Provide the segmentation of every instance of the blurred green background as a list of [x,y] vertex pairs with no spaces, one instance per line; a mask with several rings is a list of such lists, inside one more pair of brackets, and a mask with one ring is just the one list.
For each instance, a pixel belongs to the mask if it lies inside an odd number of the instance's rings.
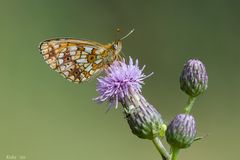
[[42,40],[55,37],[73,37],[94,40],[104,44],[111,42],[116,39],[116,28],[120,27],[123,35],[135,27],[135,33],[125,40],[123,50],[126,55],[139,59],[141,65],[147,64],[146,74],[154,72],[154,76],[147,79],[143,91],[144,96],[159,110],[167,123],[178,113],[182,112],[187,97],[179,88],[179,76],[185,62],[189,58],[200,58],[206,65],[209,77],[209,90],[197,99],[193,112],[198,124],[198,136],[209,134],[206,138],[193,144],[191,148],[184,150],[180,153],[180,160],[197,160],[208,159],[215,160],[238,159],[240,124],[239,94],[240,86],[239,62],[240,54],[240,2],[231,0],[174,1],[152,0],[145,1],[81,0],[58,1],[36,0],[0,0],[0,41],[1,51],[0,66],[1,76],[0,83],[1,87],[0,96],[0,159],[5,160],[7,155],[15,155],[19,160],[21,155],[28,160],[77,160],[81,159],[116,160],[128,159],[137,160],[152,160],[161,159],[157,151],[150,141],[140,139],[132,134],[123,116],[121,109],[111,111],[106,114],[107,105],[98,105],[91,99],[97,96],[96,88],[96,80],[80,85],[70,83],[48,67],[39,53],[38,45]]

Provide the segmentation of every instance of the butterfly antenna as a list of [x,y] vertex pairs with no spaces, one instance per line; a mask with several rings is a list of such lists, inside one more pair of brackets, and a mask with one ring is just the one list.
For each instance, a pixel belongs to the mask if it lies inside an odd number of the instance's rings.
[[125,37],[123,37],[119,39],[122,40],[126,38],[131,34],[133,33],[135,29],[132,29],[129,33],[124,36]]

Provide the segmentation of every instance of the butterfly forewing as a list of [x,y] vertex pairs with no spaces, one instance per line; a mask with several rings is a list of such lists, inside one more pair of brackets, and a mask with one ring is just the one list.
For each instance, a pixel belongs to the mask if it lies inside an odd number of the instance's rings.
[[104,63],[104,59],[108,54],[109,51],[106,45],[102,45],[96,42],[74,39],[68,39],[54,39],[43,41],[40,45],[40,50],[44,59],[49,66],[54,70],[58,72],[70,81],[78,83],[85,81],[89,79],[94,75],[102,71],[105,65]]

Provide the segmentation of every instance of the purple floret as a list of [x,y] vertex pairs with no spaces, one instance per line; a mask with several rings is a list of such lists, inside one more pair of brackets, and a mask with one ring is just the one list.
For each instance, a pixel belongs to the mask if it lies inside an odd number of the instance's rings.
[[116,105],[117,108],[117,106],[119,101],[123,101],[125,96],[129,96],[130,92],[140,93],[141,92],[142,84],[144,84],[143,80],[151,75],[145,75],[142,71],[144,70],[145,66],[143,66],[141,70],[138,65],[138,60],[136,60],[135,65],[131,57],[129,59],[129,64],[126,64],[125,60],[121,61],[116,61],[107,69],[106,70],[106,76],[104,77],[98,78],[97,91],[99,92],[99,96],[95,99],[97,102],[101,103],[105,101],[109,101],[110,102],[110,106]]

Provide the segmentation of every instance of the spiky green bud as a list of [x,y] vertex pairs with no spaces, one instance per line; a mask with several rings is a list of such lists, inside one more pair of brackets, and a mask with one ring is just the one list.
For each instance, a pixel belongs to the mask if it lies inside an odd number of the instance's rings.
[[195,138],[196,134],[196,125],[194,117],[188,114],[179,114],[172,120],[168,126],[166,133],[167,142],[171,145],[172,148],[178,148],[178,149],[182,148],[186,148],[190,146],[193,142]]
[[125,109],[124,111],[126,115],[127,121],[131,129],[132,133],[139,137],[140,138],[153,140],[156,136],[161,136],[163,131],[164,133],[166,128],[165,129],[160,113],[151,105],[140,95],[138,100],[134,101],[131,102],[132,105],[128,105],[124,107]]
[[204,65],[200,60],[195,59],[191,59],[187,61],[187,62],[184,66],[184,68],[181,74],[180,79],[180,88],[190,96],[195,97],[201,94],[202,93],[207,89],[208,85],[208,77],[205,66]]

